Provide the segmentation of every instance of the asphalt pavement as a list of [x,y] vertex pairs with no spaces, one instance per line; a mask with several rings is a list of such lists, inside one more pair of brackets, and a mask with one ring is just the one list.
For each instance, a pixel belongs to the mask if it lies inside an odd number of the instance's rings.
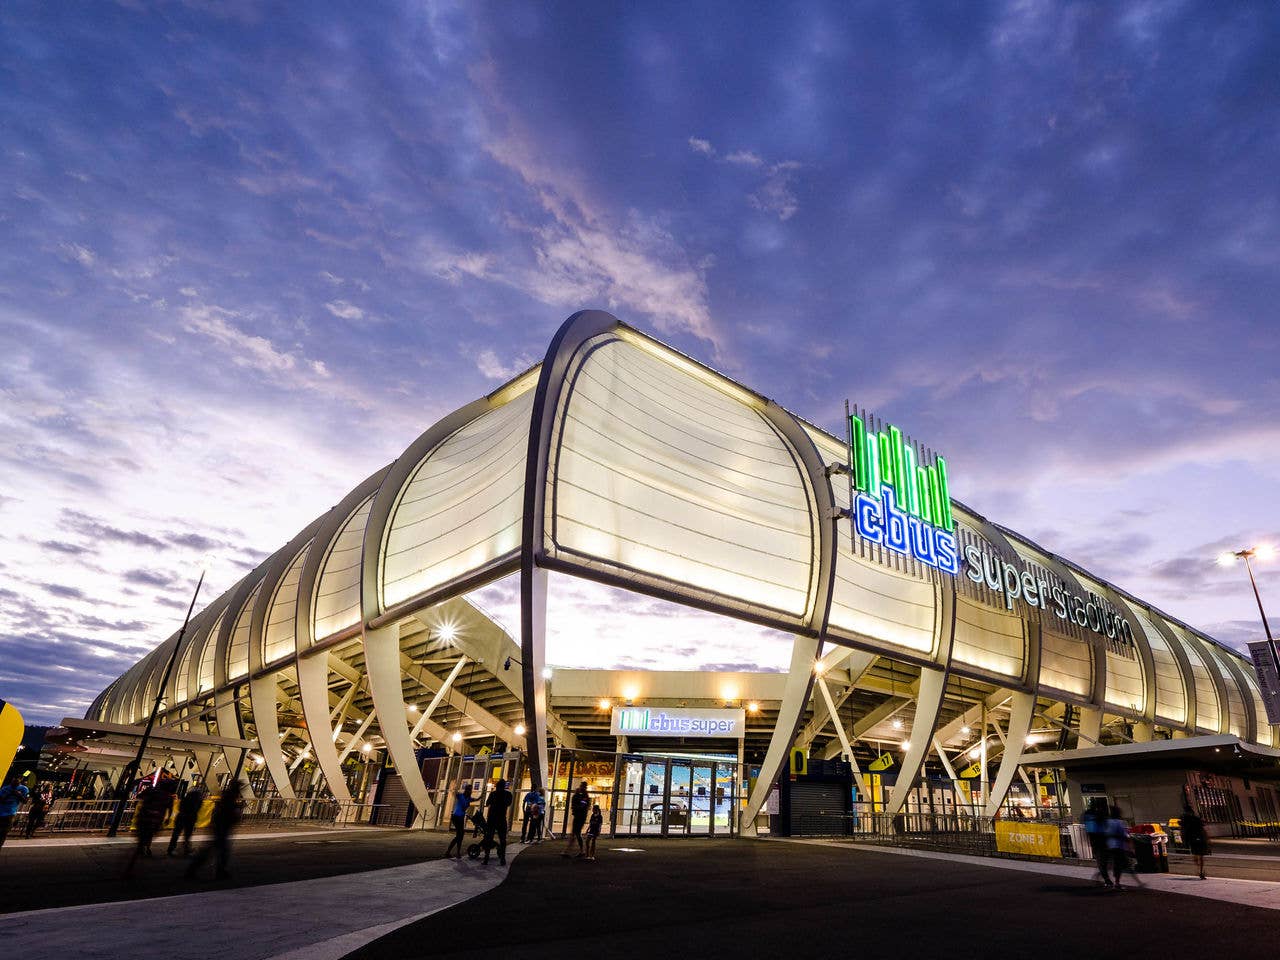
[[[395,960],[465,956],[658,958],[675,954],[709,958],[776,957],[921,956],[1149,957],[1218,954],[1241,958],[1273,956],[1278,911],[1145,888],[1110,893],[1087,879],[1085,868],[1036,864],[1033,872],[953,859],[896,854],[851,845],[729,840],[634,840],[602,841],[597,862],[561,858],[558,843],[528,848],[512,865],[505,883],[446,911],[408,925],[350,954],[349,960]],[[1195,880],[1168,876],[1160,883],[1195,885]]]
[[[199,880],[186,880],[183,875],[188,863],[183,857],[166,857],[168,834],[159,835],[153,845],[153,858],[139,860],[130,879],[123,877],[127,860],[134,845],[131,840],[107,841],[100,837],[66,838],[44,843],[9,840],[0,850],[0,914],[65,906],[131,900],[313,879],[418,863],[440,857],[449,839],[442,833],[364,828],[255,835],[248,827],[233,845],[229,881],[213,881],[213,862],[207,864]],[[208,839],[197,838],[197,847]]]

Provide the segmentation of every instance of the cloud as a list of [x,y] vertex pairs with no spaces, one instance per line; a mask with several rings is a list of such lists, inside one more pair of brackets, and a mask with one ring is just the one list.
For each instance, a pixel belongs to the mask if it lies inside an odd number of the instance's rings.
[[487,379],[503,381],[509,380],[531,367],[535,361],[525,355],[521,355],[508,364],[503,364],[498,358],[496,352],[492,349],[486,348],[479,351],[476,357],[476,367]]
[[179,307],[185,330],[208,338],[226,350],[234,365],[250,368],[273,376],[288,375],[288,382],[314,384],[317,379],[327,376],[327,370],[322,362],[307,359],[279,349],[266,337],[245,333],[230,321],[238,316],[235,312],[210,304]]
[[790,219],[799,209],[793,181],[802,164],[792,159],[769,163],[756,151],[744,149],[721,153],[707,140],[690,136],[688,142],[693,152],[717,162],[761,172],[765,176],[757,187],[747,194],[747,202],[752,208],[777,217],[781,222]]
[[337,300],[325,303],[325,308],[334,316],[344,320],[349,320],[360,321],[365,319],[365,312],[360,308],[343,300]]
[[152,570],[140,569],[127,570],[123,575],[123,579],[130,583],[162,587],[166,587],[175,582],[175,578],[169,574]]

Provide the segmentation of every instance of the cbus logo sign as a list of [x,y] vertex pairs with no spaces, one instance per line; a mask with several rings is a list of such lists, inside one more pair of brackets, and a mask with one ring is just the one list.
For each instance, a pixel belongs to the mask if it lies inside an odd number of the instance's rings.
[[851,512],[855,531],[866,541],[912,557],[925,564],[953,575],[959,572],[960,556],[954,532],[946,462],[941,456],[920,454],[895,425],[881,431],[872,430],[861,415],[848,415],[849,468],[852,496]]

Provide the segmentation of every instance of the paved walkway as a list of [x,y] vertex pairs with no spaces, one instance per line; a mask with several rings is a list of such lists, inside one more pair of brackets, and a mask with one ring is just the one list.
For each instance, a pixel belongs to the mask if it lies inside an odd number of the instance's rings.
[[[0,915],[0,942],[14,948],[11,954],[29,960],[76,958],[80,960],[114,960],[123,956],[216,956],[223,960],[336,960],[369,941],[497,887],[507,877],[507,868],[470,861],[435,861],[332,877],[130,901],[90,904]],[[508,862],[522,851],[518,844],[508,849]]]
[[[1237,904],[1280,911],[1280,881],[1219,878],[1211,877],[1203,882],[1194,876],[1167,874],[1139,874],[1136,879],[1126,878],[1125,883],[1147,890],[1201,897]],[[883,854],[939,860],[1032,873],[1059,878],[1070,878],[1087,882],[1097,878],[1097,871],[1091,867],[1056,863],[970,856],[905,848],[815,840],[768,841],[835,847],[863,853]]]

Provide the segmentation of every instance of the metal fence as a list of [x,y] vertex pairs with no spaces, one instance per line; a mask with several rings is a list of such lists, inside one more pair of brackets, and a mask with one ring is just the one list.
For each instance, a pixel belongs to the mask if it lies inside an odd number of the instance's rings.
[[1027,822],[1051,825],[1058,827],[1062,857],[1069,859],[1087,859],[1090,855],[1087,845],[1082,851],[1078,823],[1054,817],[1042,817],[1025,820],[1005,818],[993,818],[965,811],[942,813],[914,812],[891,815],[870,809],[870,805],[857,804],[853,813],[821,813],[792,817],[791,835],[797,837],[819,837],[992,857],[1009,855],[997,850],[995,828],[998,819],[1008,822]]
[[[311,825],[329,827],[349,827],[375,825],[379,823],[382,805],[317,799],[287,799],[276,797],[249,797],[242,808],[241,820],[242,826],[289,825]],[[116,802],[109,800],[94,801],[58,799],[45,811],[43,820],[36,829],[35,836],[62,833],[104,833],[108,830]],[[10,838],[16,839],[24,836],[31,811],[29,805],[19,811],[11,827]],[[136,810],[136,801],[130,800],[126,804],[121,829],[130,830]],[[164,828],[172,827],[172,814],[166,818]]]

